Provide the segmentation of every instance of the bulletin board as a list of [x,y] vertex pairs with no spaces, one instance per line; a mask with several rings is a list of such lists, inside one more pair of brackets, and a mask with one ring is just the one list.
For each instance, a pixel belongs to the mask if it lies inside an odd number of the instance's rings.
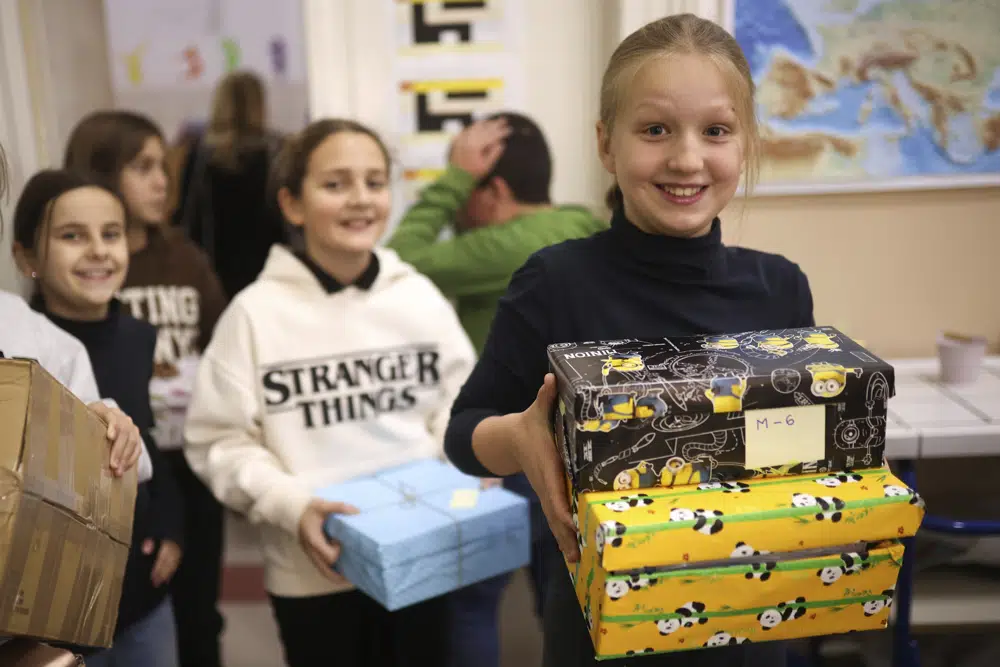
[[290,131],[300,130],[307,118],[308,96],[301,1],[295,0],[104,0],[109,61],[116,104],[120,107],[136,109],[153,117],[171,137],[187,122],[204,120],[209,115],[212,90],[221,77],[234,70],[252,70],[264,80],[268,89],[271,123],[276,129]]

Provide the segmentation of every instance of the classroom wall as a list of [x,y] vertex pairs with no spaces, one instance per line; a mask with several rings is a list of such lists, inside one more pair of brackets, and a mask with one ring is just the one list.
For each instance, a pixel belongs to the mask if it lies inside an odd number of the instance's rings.
[[998,274],[993,273],[1000,259],[1000,188],[918,191],[785,197],[756,197],[745,209],[735,204],[723,215],[726,242],[784,254],[801,265],[811,281],[817,323],[837,326],[850,335],[866,341],[880,355],[894,357],[934,355],[937,331],[944,329],[987,336],[995,351],[1000,335],[1000,299],[997,295]]
[[104,15],[101,0],[19,0],[21,25],[29,76],[32,82],[31,101],[36,117],[41,120],[38,129],[40,160],[42,167],[56,166],[61,163],[64,146],[73,127],[83,115],[95,109],[109,107],[113,102],[110,74],[107,64]]

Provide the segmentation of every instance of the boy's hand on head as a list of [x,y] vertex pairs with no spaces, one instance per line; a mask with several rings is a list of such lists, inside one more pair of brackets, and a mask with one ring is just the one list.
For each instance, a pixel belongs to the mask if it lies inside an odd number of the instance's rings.
[[552,406],[557,394],[555,376],[549,372],[545,377],[534,402],[528,409],[515,415],[516,423],[512,440],[514,450],[513,454],[539,498],[550,528],[568,562],[576,562],[580,557],[576,532],[571,515],[566,491],[563,462],[552,435],[550,418]]
[[130,417],[117,408],[110,407],[102,402],[97,402],[87,405],[92,411],[108,423],[107,437],[111,444],[110,467],[113,473],[119,477],[135,466],[139,459],[141,451],[141,437],[138,429],[132,421]]
[[323,526],[329,514],[357,514],[360,510],[348,504],[315,498],[310,502],[299,521],[299,537],[301,545],[316,567],[326,578],[335,583],[342,584],[350,583],[343,576],[332,569],[342,551],[339,543],[329,540],[325,533]]
[[503,152],[506,138],[511,130],[506,120],[501,118],[475,122],[459,132],[453,143],[449,159],[451,164],[465,171],[477,179],[483,178],[493,169]]

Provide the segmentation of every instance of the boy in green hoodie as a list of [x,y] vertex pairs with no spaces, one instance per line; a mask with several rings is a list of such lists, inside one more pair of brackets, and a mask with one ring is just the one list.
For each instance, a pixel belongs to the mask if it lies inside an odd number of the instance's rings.
[[[539,127],[527,117],[512,113],[503,113],[468,126],[453,141],[447,171],[421,193],[418,201],[407,211],[388,244],[403,259],[432,280],[445,295],[455,301],[462,324],[477,350],[482,350],[498,302],[515,271],[537,250],[566,240],[588,236],[608,226],[584,207],[552,205],[549,194],[553,166],[547,143]],[[444,228],[452,228],[456,234],[448,240],[439,240]]]
[[[442,292],[455,303],[462,324],[478,353],[483,349],[497,305],[515,271],[537,250],[571,239],[585,237],[605,228],[608,223],[581,206],[553,206],[549,194],[552,172],[552,158],[543,132],[531,119],[516,113],[501,113],[466,127],[453,141],[446,173],[420,193],[419,200],[408,210],[388,244],[399,256],[433,281]],[[507,575],[466,587],[455,595],[452,665],[499,666],[498,612],[500,597],[508,580]],[[551,538],[537,499],[523,475],[506,478],[503,485],[529,499],[534,542],[531,574],[535,591],[536,614],[541,615],[545,565],[539,561],[539,540]],[[447,228],[454,232],[450,239],[441,239],[441,231]]]

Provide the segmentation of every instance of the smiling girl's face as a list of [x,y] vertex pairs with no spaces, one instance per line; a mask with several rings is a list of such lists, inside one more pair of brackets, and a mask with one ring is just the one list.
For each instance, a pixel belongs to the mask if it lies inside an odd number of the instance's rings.
[[47,224],[41,229],[36,246],[38,250],[36,261],[40,289],[48,310],[55,315],[74,320],[99,320],[107,315],[108,305],[123,283],[128,268],[129,256],[125,235],[125,214],[123,206],[116,197],[101,188],[88,186],[67,191],[54,201]]
[[301,197],[289,200],[285,213],[291,223],[304,228],[307,247],[311,256],[363,254],[371,252],[386,229],[391,205],[388,166],[381,147],[371,136],[358,132],[340,131],[329,135],[309,156]]
[[706,56],[684,54],[649,59],[636,73],[616,115],[610,137],[603,125],[598,125],[598,143],[603,165],[615,176],[623,195],[626,218],[647,233],[684,237],[698,236],[708,232],[712,221],[729,202],[736,192],[744,159],[744,143],[730,88],[718,67]]

